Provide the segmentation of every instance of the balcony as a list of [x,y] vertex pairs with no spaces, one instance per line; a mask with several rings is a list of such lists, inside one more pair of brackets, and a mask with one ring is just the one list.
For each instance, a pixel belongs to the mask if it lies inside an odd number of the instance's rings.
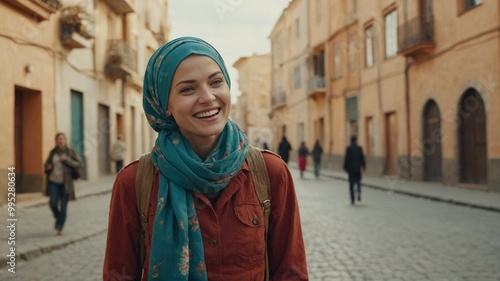
[[61,9],[60,18],[60,31],[61,43],[66,47],[71,49],[76,48],[89,48],[91,44],[90,39],[93,38],[93,26],[94,22],[92,16],[83,6],[75,5],[73,6],[65,6]]
[[417,17],[398,27],[398,45],[399,53],[408,56],[413,57],[424,54],[431,54],[435,46],[434,39],[433,24],[433,20],[427,21],[421,17]]
[[281,91],[278,93],[273,93],[271,100],[271,104],[273,109],[277,109],[285,106],[286,104],[286,93],[285,91]]
[[3,2],[6,2],[17,8],[23,12],[27,15],[37,20],[37,21],[41,21],[48,20],[52,14],[56,13],[58,8],[61,6],[60,2],[55,0],[49,1],[45,0],[6,0]]
[[61,25],[61,43],[66,47],[71,49],[78,48],[89,48],[91,45],[90,38],[92,37],[83,36],[79,30],[79,27],[67,25]]
[[106,4],[117,14],[121,15],[122,14],[133,13],[134,11],[133,5],[132,1],[128,0],[105,0]]
[[108,44],[108,48],[106,58],[105,72],[107,76],[113,79],[125,79],[127,76],[135,74],[137,70],[137,51],[133,49],[125,42],[121,40],[109,40]]
[[326,95],[325,77],[323,76],[316,75],[316,76],[311,77],[308,83],[308,95],[313,98],[314,98],[321,95]]

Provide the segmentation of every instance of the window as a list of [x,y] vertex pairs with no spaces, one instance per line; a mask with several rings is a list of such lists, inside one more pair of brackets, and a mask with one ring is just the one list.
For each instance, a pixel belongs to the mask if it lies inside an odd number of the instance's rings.
[[347,122],[348,136],[357,135],[358,135],[358,100],[357,96],[352,96],[354,97],[346,98],[346,118]]
[[300,38],[300,22],[298,17],[295,22],[295,35],[297,39]]
[[304,136],[305,138],[305,128],[304,123],[298,123],[297,126],[297,141],[299,144],[303,141],[305,141]]
[[460,0],[463,1],[463,11],[470,9],[482,3],[482,0]]
[[369,67],[373,66],[374,62],[374,52],[373,47],[374,27],[370,26],[365,29],[365,63],[367,67]]
[[397,52],[397,12],[398,11],[394,10],[392,12],[388,13],[385,17],[385,44],[386,56],[387,58],[395,56]]
[[358,113],[357,109],[358,105],[357,96],[352,96],[354,97],[347,98],[346,101],[346,119],[350,121],[357,121],[358,119]]
[[348,59],[349,71],[352,72],[356,70],[356,57],[355,34],[354,32],[350,32],[349,34],[348,49]]
[[337,43],[335,43],[334,52],[334,79],[340,78],[341,76],[341,49],[339,44]]
[[297,89],[301,88],[301,70],[300,66],[297,66],[294,70],[294,88]]

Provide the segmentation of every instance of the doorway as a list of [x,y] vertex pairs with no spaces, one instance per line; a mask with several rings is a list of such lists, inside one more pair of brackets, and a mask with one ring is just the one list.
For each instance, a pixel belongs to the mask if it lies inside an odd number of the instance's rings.
[[87,177],[86,164],[84,142],[84,128],[83,105],[83,94],[77,91],[71,90],[71,146],[78,152],[80,157],[82,161],[81,174],[81,179],[86,179]]
[[481,184],[485,184],[487,180],[487,153],[486,130],[486,119],[484,103],[478,92],[474,89],[469,89],[464,94],[459,106],[459,118],[458,134],[459,142],[460,182],[464,183]]
[[45,157],[42,153],[42,105],[41,92],[21,87],[15,87],[14,134],[14,140],[15,160],[14,164],[16,175],[16,192],[20,193],[41,192],[44,188],[43,173],[42,169]]
[[99,168],[99,175],[107,175],[111,174],[110,146],[110,128],[109,107],[105,105],[99,104],[98,107],[98,127],[99,131],[98,142],[98,148],[99,154],[98,158]]
[[423,130],[422,151],[424,159],[424,181],[440,181],[442,176],[442,159],[441,136],[441,121],[440,112],[437,104],[431,99],[424,108],[423,124],[424,126]]
[[397,175],[397,157],[398,149],[396,125],[396,113],[392,112],[385,115],[385,123],[386,133],[385,137],[386,141],[385,158],[385,173],[388,175]]

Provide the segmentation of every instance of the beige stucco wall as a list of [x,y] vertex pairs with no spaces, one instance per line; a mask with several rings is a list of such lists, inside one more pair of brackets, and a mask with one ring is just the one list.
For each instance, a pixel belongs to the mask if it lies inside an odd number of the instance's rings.
[[[357,97],[358,142],[364,147],[368,146],[367,119],[371,118],[373,139],[368,158],[368,175],[383,175],[389,150],[386,122],[388,113],[395,116],[393,140],[395,140],[394,153],[397,174],[416,180],[423,180],[423,114],[425,103],[432,99],[437,103],[441,114],[443,174],[443,182],[454,184],[459,180],[459,145],[458,116],[459,104],[465,91],[470,88],[476,89],[485,104],[487,149],[487,189],[494,190],[500,186],[500,141],[497,137],[500,132],[495,126],[500,120],[500,112],[494,109],[500,102],[498,81],[500,81],[500,42],[499,21],[500,1],[486,1],[466,11],[458,7],[459,1],[433,1],[434,37],[435,47],[428,55],[409,56],[399,53],[387,59],[385,52],[385,14],[393,9],[397,10],[397,26],[401,27],[419,14],[418,1],[403,0],[349,1],[326,1],[329,22],[321,24],[316,20],[319,11],[316,6],[320,1],[308,1],[308,43],[307,50],[309,58],[324,45],[325,49],[326,96],[319,91],[309,96],[301,89],[294,89],[294,69],[297,65],[310,66],[309,62],[302,52],[303,44],[294,41],[296,19],[304,16],[299,9],[305,2],[294,0],[284,11],[271,33],[273,65],[272,69],[273,95],[282,88],[287,94],[286,105],[273,108],[273,125],[277,131],[275,135],[281,137],[281,128],[286,125],[286,133],[293,146],[297,147],[297,124],[305,121],[310,142],[315,136],[315,121],[324,117],[327,158],[325,165],[330,168],[341,169],[341,161],[351,133],[349,123],[346,118],[346,98]],[[374,65],[369,67],[365,66],[365,27],[369,24],[373,26]],[[341,75],[334,74],[335,44],[340,45]],[[355,69],[349,68],[349,59],[354,52]],[[410,159],[410,173],[405,173],[404,162]],[[349,43],[349,38],[354,38],[354,49]],[[326,29],[327,37],[322,36]]]
[[[487,138],[488,178],[488,189],[497,189],[500,184],[500,179],[497,175],[500,168],[498,164],[500,156],[500,131],[496,125],[500,119],[500,113],[495,109],[500,103],[500,92],[498,85],[500,74],[499,63],[500,59],[499,22],[499,1],[483,1],[484,3],[462,14],[450,13],[459,9],[454,1],[449,5],[439,2],[434,2],[434,10],[436,15],[444,15],[435,18],[435,34],[437,43],[431,60],[419,62],[410,69],[411,117],[412,157],[419,159],[423,157],[423,151],[420,144],[423,137],[423,133],[421,124],[425,103],[431,99],[437,103],[441,114],[442,142],[443,172],[443,182],[453,184],[459,182],[459,146],[458,142],[459,134],[458,128],[459,124],[458,111],[461,98],[467,89],[472,88],[478,91],[485,105]],[[422,162],[416,161],[415,168],[417,172],[421,170]],[[415,175],[418,180],[422,173]]]
[[242,128],[247,134],[252,145],[262,147],[265,141],[268,145],[272,145],[273,137],[269,123],[269,114],[271,111],[271,74],[271,58],[269,54],[259,55],[255,54],[248,57],[242,57],[232,65],[238,70],[239,89],[242,94],[237,101],[239,110],[241,110],[241,124]]
[[[24,174],[34,189],[43,190],[43,162],[49,150],[54,144],[54,137],[56,130],[56,121],[53,113],[54,105],[54,81],[48,78],[52,77],[55,71],[54,64],[54,51],[53,42],[57,35],[53,14],[49,20],[39,22],[9,5],[1,2],[0,7],[1,22],[0,27],[0,50],[1,48],[0,59],[4,67],[0,70],[0,96],[2,100],[0,104],[1,135],[0,142],[0,184],[7,187],[7,169],[15,166],[17,175]],[[23,122],[39,123],[40,127],[34,127],[24,133],[24,141],[21,145],[14,142],[15,90],[16,85],[30,91],[29,95],[32,100],[23,115]],[[29,155],[30,162],[24,159],[22,168],[15,160],[15,146],[23,145],[24,153]],[[6,202],[7,188],[3,188],[0,192],[0,204]],[[31,73],[26,72],[26,65],[31,65]],[[19,191],[23,188],[17,182]]]

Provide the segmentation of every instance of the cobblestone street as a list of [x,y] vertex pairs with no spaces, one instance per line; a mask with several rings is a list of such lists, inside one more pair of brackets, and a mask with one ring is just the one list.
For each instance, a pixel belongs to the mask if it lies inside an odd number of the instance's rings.
[[[297,171],[293,169],[296,182],[308,258],[310,280],[339,281],[343,280],[414,281],[500,281],[500,213],[476,209],[423,199],[364,187],[362,202],[354,206],[349,205],[347,182],[326,178],[316,179],[308,172],[305,179],[300,179]],[[45,205],[24,209],[18,213],[20,226],[18,230],[19,246],[36,236],[43,236],[45,240],[56,239],[69,239],[67,246],[18,263],[15,274],[9,273],[4,266],[0,274],[0,280],[52,280],[57,281],[76,280],[102,280],[101,273],[106,234],[105,227],[108,213],[109,193],[83,198],[69,204],[68,224],[62,237],[54,236],[49,208]],[[22,225],[35,220],[47,220],[47,228],[35,233],[24,233]],[[88,231],[87,239],[71,242],[72,232]],[[35,213],[36,217],[25,217]]]

